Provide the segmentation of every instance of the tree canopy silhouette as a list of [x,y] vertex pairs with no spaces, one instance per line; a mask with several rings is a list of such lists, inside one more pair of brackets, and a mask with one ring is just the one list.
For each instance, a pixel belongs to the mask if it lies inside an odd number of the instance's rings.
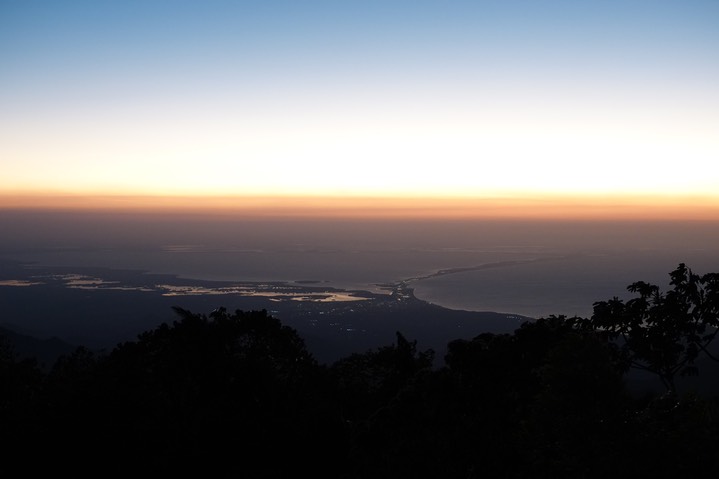
[[608,301],[595,302],[593,316],[583,324],[587,327],[604,332],[612,339],[621,339],[624,356],[629,366],[641,369],[656,374],[671,394],[676,394],[676,375],[698,375],[695,362],[702,353],[716,362],[716,358],[708,348],[717,335],[719,326],[719,273],[709,273],[701,276],[692,272],[683,262],[671,274],[671,289],[661,293],[659,286],[641,281],[630,284],[626,289],[639,296],[625,302],[615,297]]
[[[435,477],[459,478],[490,477],[523,478],[687,477],[719,471],[719,399],[699,396],[636,398],[627,391],[624,374],[630,365],[660,374],[671,391],[675,374],[690,373],[698,356],[714,357],[708,346],[717,334],[717,274],[697,276],[682,264],[671,275],[671,290],[663,294],[656,286],[638,281],[629,287],[639,298],[596,303],[592,319],[555,316],[525,322],[511,334],[486,333],[449,342],[444,366],[434,367],[432,350],[421,351],[397,330],[394,344],[345,357],[328,366],[318,364],[297,332],[263,310],[229,312],[222,307],[206,315],[175,307],[179,320],[142,333],[105,354],[81,348],[59,359],[48,373],[31,361],[20,361],[0,338],[0,438],[4,470],[22,470],[31,477],[70,468],[77,477],[98,475],[96,463],[111,464],[116,475],[197,476],[265,478],[311,475],[316,478]],[[27,461],[28,450],[44,461]]]
[[[265,311],[237,311],[231,314],[222,307],[207,315],[174,308],[180,319],[139,334],[137,340],[120,343],[106,356],[95,358],[81,351],[59,361],[48,382],[52,414],[45,440],[49,451],[54,451],[52,444],[70,443],[98,461],[114,465],[118,471],[142,470],[149,474],[171,475],[183,474],[231,477],[287,477],[292,470],[314,470],[320,478],[334,466],[344,448],[342,425],[324,389],[324,374],[298,334]],[[59,468],[69,459],[65,448],[57,448],[58,454],[53,457]],[[317,448],[327,451],[331,459],[314,465],[314,455]]]

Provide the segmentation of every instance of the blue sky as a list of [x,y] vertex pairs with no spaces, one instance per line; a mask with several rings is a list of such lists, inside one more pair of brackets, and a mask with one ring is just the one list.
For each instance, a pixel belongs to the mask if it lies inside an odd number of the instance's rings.
[[713,1],[305,1],[202,1],[25,1],[0,1],[0,168],[0,191],[171,194],[236,194],[459,195],[464,196],[546,194],[717,194],[719,186],[719,2]]

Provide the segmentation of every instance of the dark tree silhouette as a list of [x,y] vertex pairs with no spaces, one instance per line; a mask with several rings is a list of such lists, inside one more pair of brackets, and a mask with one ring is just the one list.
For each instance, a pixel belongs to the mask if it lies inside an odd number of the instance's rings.
[[419,373],[431,371],[434,352],[430,350],[418,352],[416,348],[416,341],[409,341],[398,331],[396,335],[397,341],[394,345],[383,347],[363,353],[356,353],[337,361],[332,365],[331,370],[341,400],[346,406],[344,412],[345,419],[352,421],[358,419],[372,417],[393,400]]
[[40,436],[42,428],[41,420],[37,415],[38,406],[42,403],[41,397],[43,386],[43,373],[35,359],[19,358],[12,343],[4,336],[0,335],[0,455],[3,459],[0,467],[5,468],[10,459],[18,456],[31,448]]
[[626,403],[621,371],[617,366],[614,348],[593,331],[575,329],[575,318],[551,316],[522,324],[513,334],[482,334],[471,340],[456,340],[449,343],[446,361],[455,391],[452,401],[463,421],[456,426],[462,435],[457,447],[466,449],[461,459],[467,461],[467,469],[493,477],[607,477],[612,475],[612,464],[596,464],[593,471],[586,470],[595,457],[611,453],[606,446],[616,439],[620,415]]
[[[324,373],[295,331],[263,311],[229,313],[221,308],[207,315],[193,313],[177,307],[180,320],[140,334],[137,340],[121,343],[105,357],[95,360],[83,350],[59,361],[50,378],[51,422],[48,426],[47,448],[58,467],[69,467],[74,458],[67,452],[70,446],[103,463],[114,464],[115,472],[143,471],[155,475],[206,475],[214,477],[286,477],[294,470],[313,471],[317,477],[325,477],[336,470],[336,463],[345,449],[340,416],[326,399]],[[316,461],[316,450],[326,451],[328,460]],[[74,466],[80,473],[84,465],[91,469],[93,461]]]
[[407,340],[400,332],[396,332],[396,343],[362,353],[356,353],[335,362],[330,369],[337,401],[342,406],[342,414],[351,445],[347,459],[348,468],[352,473],[345,477],[403,477],[416,476],[421,470],[422,458],[431,458],[434,451],[422,449],[422,440],[418,440],[418,432],[423,425],[421,413],[409,405],[423,382],[431,373],[434,354],[433,350],[417,351],[416,342]]
[[707,347],[717,335],[719,324],[719,274],[711,273],[701,276],[693,273],[683,262],[670,275],[672,288],[664,294],[658,286],[641,281],[630,284],[627,289],[639,296],[625,302],[615,297],[611,300],[594,303],[594,314],[583,326],[607,333],[611,339],[621,339],[623,352],[629,365],[657,375],[671,395],[676,395],[676,375],[694,375],[699,373],[695,362],[701,353],[714,360],[718,360]]
[[[673,289],[663,294],[657,287],[639,281],[628,288],[640,296],[625,303],[618,300],[596,303],[592,319],[555,316],[525,322],[511,334],[485,334],[449,342],[444,367],[434,367],[433,350],[421,351],[398,331],[394,344],[345,357],[328,366],[319,366],[296,331],[263,311],[229,312],[222,307],[207,315],[176,308],[179,320],[139,334],[136,340],[122,343],[106,354],[82,348],[60,358],[48,373],[29,360],[18,361],[7,344],[0,341],[0,440],[4,471],[23,470],[29,477],[71,469],[76,477],[97,476],[97,463],[111,465],[113,475],[195,476],[260,478],[302,476],[351,479],[383,477],[509,478],[702,477],[719,470],[719,398],[694,395],[636,398],[625,389],[626,369],[632,365],[659,374],[673,393],[675,375],[695,372],[694,361],[703,354],[713,358],[709,345],[717,334],[717,274],[697,276],[682,264],[671,275]],[[27,450],[43,461],[27,461]]]

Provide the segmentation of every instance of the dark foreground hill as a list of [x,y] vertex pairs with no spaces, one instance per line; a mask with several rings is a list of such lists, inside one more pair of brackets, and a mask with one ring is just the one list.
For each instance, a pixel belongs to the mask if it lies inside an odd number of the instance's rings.
[[70,354],[78,347],[54,337],[46,339],[38,339],[28,335],[21,334],[6,328],[0,327],[0,338],[4,338],[12,347],[15,354],[20,358],[35,359],[42,369],[50,368],[59,357]]
[[[391,343],[344,356],[330,363],[317,362],[299,332],[263,310],[229,312],[221,307],[206,315],[175,307],[175,318],[101,353],[80,347],[43,370],[35,360],[15,356],[10,342],[0,343],[0,444],[3,471],[31,477],[71,470],[74,477],[118,476],[282,478],[308,475],[321,478],[505,477],[510,478],[713,477],[719,467],[719,397],[679,379],[690,375],[716,383],[716,372],[705,368],[700,358],[715,358],[711,343],[718,333],[719,275],[696,276],[682,265],[672,273],[672,289],[665,293],[643,282],[630,287],[638,296],[626,303],[615,299],[597,303],[592,318],[549,317],[524,322],[510,333],[485,333],[449,341],[441,357],[397,330]],[[628,387],[628,372],[637,369],[656,377],[664,389],[639,394]]]
[[580,328],[567,318],[555,317],[525,323],[512,334],[484,333],[470,340],[450,341],[442,368],[434,368],[434,351],[420,349],[398,331],[392,344],[347,356],[329,365],[319,365],[295,330],[262,311],[228,313],[224,308],[207,315],[177,309],[178,320],[146,332],[100,356],[82,347],[60,359],[47,374],[30,360],[18,360],[5,348],[0,359],[0,434],[4,471],[20,471],[26,476],[72,470],[75,477],[96,477],[100,466],[108,475],[142,475],[270,478],[302,475],[343,478],[410,477],[560,477],[571,478],[640,477],[683,477],[714,472],[719,466],[719,404],[715,397],[692,394],[656,394],[638,398],[628,393],[624,379],[626,368],[616,346],[600,334]]

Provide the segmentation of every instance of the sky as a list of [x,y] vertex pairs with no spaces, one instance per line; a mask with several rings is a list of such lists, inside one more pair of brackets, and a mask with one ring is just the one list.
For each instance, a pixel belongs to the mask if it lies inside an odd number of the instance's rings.
[[[75,1],[0,0],[0,206],[55,205],[60,197],[71,207],[93,204],[123,205],[185,203],[227,208],[251,204],[270,208],[291,197],[294,205],[333,208],[360,204],[380,212],[391,198],[400,210],[433,203],[435,212],[478,211],[499,215],[548,205],[578,214],[677,214],[719,219],[719,4],[716,0],[430,1],[240,1]],[[250,198],[272,198],[261,203]]]

